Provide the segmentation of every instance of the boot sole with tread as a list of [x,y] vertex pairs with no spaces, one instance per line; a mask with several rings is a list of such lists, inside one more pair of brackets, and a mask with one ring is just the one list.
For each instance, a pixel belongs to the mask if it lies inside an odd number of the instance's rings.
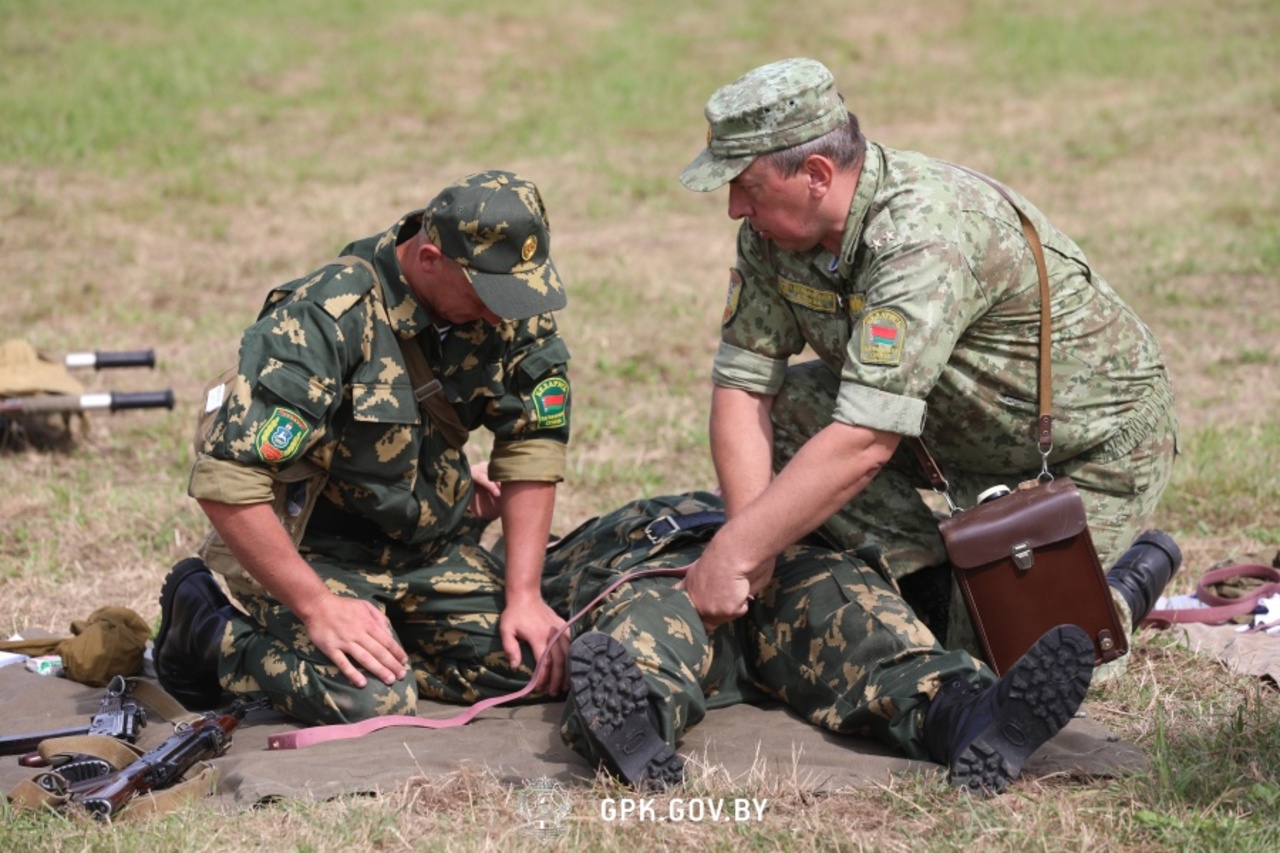
[[580,635],[571,645],[569,656],[571,695],[587,734],[596,753],[602,757],[609,771],[628,784],[647,789],[667,789],[683,782],[683,762],[654,726],[649,717],[648,693],[643,674],[631,654],[611,636],[597,631]]
[[1085,631],[1073,625],[1063,625],[1048,631],[1001,677],[1011,685],[1008,697],[998,709],[995,718],[951,763],[950,784],[980,795],[1000,793],[1016,778],[1031,755],[1069,723],[1080,706],[1089,687],[1095,660],[1093,643]]

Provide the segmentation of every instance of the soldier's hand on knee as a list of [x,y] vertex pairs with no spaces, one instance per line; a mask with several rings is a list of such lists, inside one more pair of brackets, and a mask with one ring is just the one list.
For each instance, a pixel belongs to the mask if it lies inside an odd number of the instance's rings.
[[308,635],[316,647],[333,661],[346,678],[359,689],[368,683],[362,670],[389,685],[407,676],[409,658],[398,642],[386,615],[369,601],[332,595],[305,620]]

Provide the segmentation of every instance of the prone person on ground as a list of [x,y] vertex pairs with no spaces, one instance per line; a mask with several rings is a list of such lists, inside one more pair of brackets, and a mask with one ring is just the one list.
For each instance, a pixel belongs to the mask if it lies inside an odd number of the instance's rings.
[[[979,794],[998,793],[1020,775],[1031,755],[1070,721],[1090,686],[1094,656],[1091,638],[1075,625],[1049,629],[1001,678],[964,650],[945,650],[878,568],[849,553],[809,541],[784,549],[770,578],[740,617],[709,632],[674,575],[632,577],[572,626],[576,636],[570,648],[570,688],[561,735],[573,749],[627,783],[641,787],[668,787],[683,781],[684,765],[674,746],[709,710],[744,702],[781,701],[812,724],[841,735],[874,738],[911,758],[945,765],[951,784]],[[549,549],[544,594],[562,612],[576,612],[624,574],[681,567],[698,558],[724,518],[719,497],[700,492],[635,501],[578,528]]]

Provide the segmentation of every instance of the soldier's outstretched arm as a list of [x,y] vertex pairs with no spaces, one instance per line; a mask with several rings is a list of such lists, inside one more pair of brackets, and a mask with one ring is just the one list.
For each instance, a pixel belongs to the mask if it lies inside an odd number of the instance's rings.
[[767,583],[773,557],[817,528],[865,487],[892,455],[901,437],[892,433],[833,422],[808,441],[774,479],[751,503],[734,514],[713,538],[699,560],[690,566],[682,587],[689,595],[709,630],[746,613],[748,596],[760,590]]
[[719,485],[725,504],[726,513],[731,517],[749,504],[767,488],[772,479],[772,460],[773,432],[770,417],[774,398],[768,395],[752,393],[738,389],[715,386],[712,393],[710,428],[711,448]]
[[545,553],[554,506],[556,484],[548,482],[520,481],[503,483],[499,500],[506,548],[505,558],[506,570],[505,606],[499,620],[499,630],[504,649],[513,665],[519,665],[521,657],[519,643],[523,639],[530,647],[534,657],[533,666],[544,653],[550,654],[548,664],[537,687],[553,694],[563,693],[567,686],[567,670],[565,665],[568,649],[568,636],[563,636],[553,646],[549,642],[565,621],[543,600],[540,587]]

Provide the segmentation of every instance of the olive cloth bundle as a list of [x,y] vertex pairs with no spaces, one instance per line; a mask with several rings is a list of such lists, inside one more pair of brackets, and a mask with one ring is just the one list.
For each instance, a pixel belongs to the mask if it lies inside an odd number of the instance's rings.
[[0,343],[0,397],[21,397],[37,395],[79,395],[85,392],[84,386],[71,375],[62,364],[47,356],[43,355],[25,340],[11,339]]
[[66,678],[91,686],[105,686],[115,675],[132,676],[142,671],[145,646],[150,634],[150,628],[136,612],[126,607],[108,606],[93,611],[87,619],[71,622],[72,638],[41,638],[0,642],[0,650],[33,656],[56,654],[61,657]]

